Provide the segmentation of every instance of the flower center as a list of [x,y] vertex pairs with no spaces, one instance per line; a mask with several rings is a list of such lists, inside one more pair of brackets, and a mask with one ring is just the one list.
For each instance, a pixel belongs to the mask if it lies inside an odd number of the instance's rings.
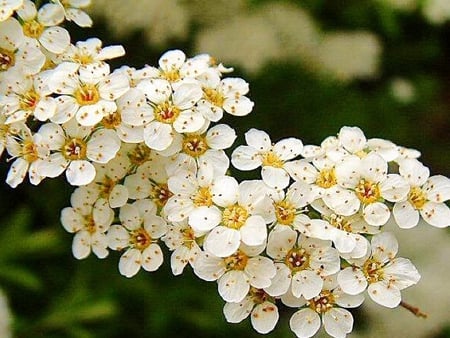
[[39,157],[36,144],[35,144],[31,138],[27,138],[29,139],[24,140],[21,151],[22,155],[23,158],[29,163],[36,161]]
[[225,265],[227,270],[244,270],[247,264],[249,258],[246,254],[239,250],[236,253],[224,259]]
[[144,228],[140,228],[131,232],[130,243],[133,246],[137,249],[141,251],[145,249],[152,243],[152,239],[151,237]]
[[334,306],[335,302],[335,298],[332,293],[328,290],[322,290],[322,292],[317,296],[312,299],[308,300],[307,305],[308,306],[313,310],[320,314],[324,313],[331,309]]
[[127,155],[131,163],[135,166],[139,166],[149,160],[150,160],[151,154],[151,149],[147,147],[144,143],[140,143],[131,151],[127,153]]
[[150,194],[153,200],[158,206],[162,207],[166,204],[168,199],[173,195],[168,188],[167,184],[162,184],[158,185],[154,185],[151,194]]
[[380,281],[384,279],[383,268],[382,270],[383,264],[373,258],[369,258],[364,264],[362,270],[366,278],[366,279],[370,284],[373,283]]
[[296,208],[289,202],[285,200],[282,201],[274,203],[276,219],[277,219],[278,223],[285,225],[291,225],[293,222],[295,218]]
[[85,53],[81,51],[81,52],[75,54],[73,58],[74,61],[80,64],[86,65],[91,63],[94,61],[93,57],[89,53]]
[[103,181],[98,183],[100,186],[100,194],[101,198],[103,198],[108,199],[111,192],[115,186],[116,185],[116,181],[107,176],[105,176],[103,180]]
[[120,112],[117,111],[106,115],[102,120],[101,122],[103,126],[107,129],[114,129],[118,127],[121,123],[122,121]]
[[74,94],[76,100],[78,104],[82,106],[87,105],[91,105],[97,103],[100,99],[100,95],[98,90],[95,85],[91,84],[83,84],[78,88]]
[[68,160],[81,160],[86,158],[87,149],[87,145],[86,144],[83,140],[76,138],[72,138],[66,142],[62,148],[62,153],[64,157]]
[[285,263],[291,270],[291,271],[295,272],[307,269],[309,266],[310,259],[310,255],[307,253],[305,249],[301,248],[292,248],[287,254],[285,258]]
[[5,71],[14,66],[15,64],[15,56],[14,52],[9,51],[2,48],[0,48],[0,71]]
[[326,189],[331,187],[337,184],[337,181],[334,168],[329,168],[331,169],[322,169],[317,177],[315,182],[318,186]]
[[420,187],[414,186],[413,188],[412,186],[408,195],[408,201],[413,205],[416,210],[421,210],[424,205],[427,201],[426,195],[425,194]]
[[276,154],[271,150],[261,154],[262,165],[265,166],[269,166],[277,168],[282,168],[284,164],[284,162],[279,158],[277,154]]
[[239,205],[235,204],[226,208],[223,212],[222,220],[224,225],[224,226],[235,229],[239,229],[244,225],[246,221],[249,216],[247,210]]
[[193,198],[193,202],[195,206],[199,207],[202,206],[206,206],[210,207],[213,203],[212,200],[212,196],[210,191],[208,187],[201,187]]
[[261,304],[267,301],[274,302],[274,298],[269,295],[262,289],[258,289],[254,287],[250,287],[249,295],[252,299],[255,304]]
[[185,153],[193,157],[198,157],[204,154],[209,148],[204,138],[200,135],[191,135],[184,138],[182,148]]
[[34,90],[31,90],[26,93],[20,96],[19,103],[20,109],[25,110],[33,110],[36,106],[39,101],[40,97],[39,96]]
[[361,179],[355,190],[355,192],[358,197],[363,204],[370,204],[375,202],[379,200],[381,196],[381,193],[378,184],[367,180]]
[[352,231],[351,222],[346,219],[342,216],[334,214],[332,214],[328,219],[329,223],[334,227],[341,230],[351,233],[352,233]]
[[89,232],[91,235],[95,233],[97,229],[96,226],[94,219],[92,215],[93,214],[86,216],[85,215],[84,220],[85,221],[84,226],[85,230]]
[[44,26],[35,20],[31,20],[26,22],[23,24],[23,31],[25,35],[29,37],[34,39],[38,39],[42,34],[44,30]]
[[155,117],[156,120],[162,123],[170,124],[174,122],[178,117],[180,113],[180,109],[173,105],[172,103],[168,102],[164,102],[156,107],[154,111]]
[[162,71],[161,76],[165,79],[170,82],[175,82],[181,79],[181,77],[178,69],[170,69],[172,70]]
[[188,248],[191,249],[193,246],[195,242],[195,235],[193,230],[191,227],[187,227],[182,230],[183,240],[183,245]]
[[214,89],[208,88],[203,88],[204,98],[208,101],[214,105],[218,107],[222,107],[224,102],[225,98],[220,92]]

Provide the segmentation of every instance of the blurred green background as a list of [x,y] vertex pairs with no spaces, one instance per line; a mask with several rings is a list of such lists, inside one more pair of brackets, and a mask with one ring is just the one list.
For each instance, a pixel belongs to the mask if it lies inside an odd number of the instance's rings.
[[[239,137],[236,144],[241,143],[246,130],[252,127],[268,131],[273,141],[289,136],[301,138],[305,144],[318,144],[327,136],[336,134],[343,125],[362,127],[368,138],[379,137],[422,152],[421,160],[435,173],[450,176],[450,9],[445,17],[445,3],[434,17],[426,11],[433,0],[357,0],[335,1],[316,0],[294,1],[259,0],[235,1],[169,1],[147,0],[123,2],[93,0],[95,4],[89,12],[94,20],[94,28],[82,30],[69,24],[73,42],[95,36],[103,40],[105,45],[123,44],[128,54],[112,64],[116,67],[125,64],[138,67],[148,64],[156,66],[159,56],[167,49],[181,48],[189,57],[204,51],[236,70],[228,76],[241,76],[250,83],[250,97],[256,103],[252,114],[243,118],[225,117],[224,121],[235,128]],[[65,232],[59,222],[60,210],[68,205],[72,189],[61,179],[48,179],[37,187],[24,184],[13,190],[5,184],[0,186],[0,287],[7,297],[11,313],[13,337],[80,337],[258,337],[247,320],[239,324],[227,324],[222,314],[223,302],[217,294],[216,284],[198,280],[188,267],[182,276],[173,277],[167,263],[155,273],[142,272],[130,279],[120,276],[117,267],[119,255],[113,251],[105,261],[91,257],[82,261],[75,260],[71,253],[72,235]],[[444,283],[448,275],[449,231],[421,226],[405,234],[405,249],[400,239],[400,253],[413,258],[425,282],[442,288],[427,288],[420,283],[412,289],[426,289],[416,294],[406,292],[414,304],[422,307],[430,315],[428,320],[417,319],[402,309],[375,309],[366,305],[355,311],[354,337],[386,336],[428,338],[450,337],[450,321],[447,317],[450,293]],[[280,309],[281,319],[269,337],[294,337],[287,324],[292,310]],[[5,178],[8,167],[4,160],[0,166],[1,177]],[[331,40],[339,32],[341,38]]]

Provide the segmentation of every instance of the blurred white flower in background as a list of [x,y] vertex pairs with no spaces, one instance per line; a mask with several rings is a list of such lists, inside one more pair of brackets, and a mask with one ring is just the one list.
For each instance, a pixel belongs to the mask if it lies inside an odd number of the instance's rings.
[[450,19],[450,1],[446,0],[426,0],[423,5],[422,10],[424,16],[430,23],[439,25]]
[[10,326],[11,324],[11,316],[7,299],[5,295],[1,289],[0,290],[0,337],[5,338],[12,338]]
[[163,44],[174,38],[187,38],[189,31],[189,14],[186,7],[182,6],[181,1],[175,0],[130,0],[126,1],[114,0],[97,0],[92,3],[90,11],[94,16],[99,16],[105,19],[109,29],[120,38],[130,34],[136,31],[143,30],[146,38],[149,44]]
[[398,102],[406,104],[414,100],[416,92],[414,85],[410,80],[401,77],[397,77],[393,79],[392,78],[390,86],[391,94]]
[[378,62],[381,56],[382,48],[381,44],[376,35],[370,32],[355,31],[351,32],[334,32],[325,34],[317,50],[317,59],[319,68],[328,73],[339,80],[346,81],[358,78],[363,79],[373,78],[377,75],[379,66]]

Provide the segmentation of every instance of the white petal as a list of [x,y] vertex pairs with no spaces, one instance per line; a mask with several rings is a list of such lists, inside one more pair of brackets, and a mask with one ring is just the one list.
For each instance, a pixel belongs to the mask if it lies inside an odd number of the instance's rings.
[[245,133],[245,139],[248,145],[260,152],[263,151],[267,151],[271,149],[271,141],[270,137],[266,132],[252,128],[253,129],[251,129]]
[[203,116],[198,112],[190,109],[188,110],[183,110],[178,117],[173,123],[173,126],[176,131],[180,133],[193,133],[199,131],[205,124],[205,120]]
[[347,334],[351,332],[353,327],[353,319],[352,315],[348,310],[341,308],[335,307],[326,312],[323,316],[323,324],[325,329],[328,334],[336,338],[345,338]]
[[278,321],[279,317],[278,309],[276,305],[267,301],[257,305],[253,311],[251,317],[251,323],[254,328],[258,333],[265,334],[271,332],[275,327]]
[[387,280],[388,278],[390,283],[394,283],[397,288],[401,290],[415,284],[417,284],[421,277],[415,266],[411,262],[410,260],[405,258],[400,257],[395,259],[383,268]]
[[255,215],[249,217],[241,228],[240,230],[242,242],[250,246],[256,246],[262,244],[266,241],[267,237],[267,229],[266,224],[263,218],[259,215]]
[[425,185],[423,186],[423,190],[426,191],[426,194],[429,200],[436,203],[441,203],[450,199],[450,179],[442,175],[436,175],[429,178]]
[[276,269],[272,260],[266,257],[261,256],[257,256],[249,259],[245,268],[245,272],[250,278],[250,285],[256,288],[260,289],[265,288],[270,286],[271,280],[276,274]]
[[90,183],[94,180],[96,173],[95,168],[90,162],[82,160],[72,161],[69,165],[66,171],[66,176],[69,183],[76,186],[86,185]]
[[231,157],[231,161],[234,167],[240,170],[253,170],[261,165],[261,160],[258,155],[258,151],[254,148],[250,146],[245,146],[241,145],[236,148],[233,152]]
[[377,303],[383,306],[390,308],[395,308],[400,304],[401,300],[401,295],[400,291],[397,287],[393,286],[388,286],[384,280],[383,282],[379,282],[369,285],[368,289],[368,293],[371,299]]
[[218,257],[226,257],[232,255],[239,248],[241,236],[239,231],[234,229],[227,228],[222,226],[218,226],[209,233],[205,239],[204,245],[204,249],[209,252]]
[[370,225],[377,226],[381,226],[387,223],[390,217],[390,212],[388,207],[384,204],[379,202],[375,202],[365,206],[363,210],[363,216],[365,221]]
[[10,168],[8,172],[6,183],[12,187],[12,188],[16,188],[18,185],[22,183],[26,175],[27,171],[29,167],[29,162],[22,158],[17,158],[13,163]]
[[321,321],[319,315],[311,309],[307,308],[298,311],[291,317],[289,322],[291,330],[295,333],[298,338],[307,338],[311,337],[315,335],[319,329],[321,325]]
[[65,230],[71,233],[77,232],[83,228],[84,220],[84,219],[83,215],[82,215],[72,208],[68,207],[65,207],[61,212],[61,222]]
[[70,43],[70,36],[67,30],[61,27],[47,27],[40,37],[39,40],[44,47],[49,51],[53,53],[58,54],[62,53],[68,47]]
[[385,232],[374,235],[371,240],[372,256],[379,261],[383,263],[393,259],[396,255],[398,251],[398,242],[395,236],[392,232]]
[[224,207],[230,206],[236,202],[238,198],[239,191],[239,187],[238,183],[234,177],[228,176],[222,176],[216,178],[211,186],[211,191],[213,202],[219,206]]
[[142,260],[141,256],[141,252],[137,249],[129,249],[120,257],[119,264],[119,271],[122,275],[127,277],[129,278],[137,274],[141,267]]
[[173,131],[171,125],[158,122],[152,122],[148,125],[144,127],[144,136],[145,144],[152,149],[161,151],[167,149],[173,141],[173,134],[172,136]]
[[127,202],[128,198],[128,191],[127,189],[124,185],[118,184],[114,186],[114,187],[110,193],[109,197],[109,201],[111,208],[119,208],[125,204]]
[[276,275],[272,278],[272,282],[270,286],[263,289],[269,294],[274,297],[279,297],[287,292],[291,284],[291,271],[285,264],[281,263],[275,263],[276,269]]
[[83,230],[76,233],[73,239],[72,246],[72,252],[75,258],[79,259],[83,259],[89,256],[89,255],[91,251],[91,238],[90,234],[86,231],[83,231]]
[[229,303],[229,302],[224,305],[223,312],[228,323],[238,323],[248,317],[252,310],[254,306],[254,304],[251,297],[245,297],[241,302],[233,303]]
[[208,231],[212,229],[220,223],[222,219],[222,213],[218,208],[214,206],[210,207],[206,206],[201,206],[193,210],[189,216],[189,224],[195,231],[204,232]]
[[231,147],[237,136],[235,130],[229,126],[225,124],[219,124],[209,129],[206,136],[206,140],[209,147],[213,149],[226,149]]
[[112,225],[109,229],[107,235],[108,245],[111,249],[120,251],[127,247],[129,245],[129,241],[130,237],[129,232],[123,227],[119,225]]
[[159,245],[153,242],[150,246],[145,249],[142,253],[142,267],[147,271],[155,271],[162,265],[163,261],[163,254],[161,249]]
[[366,289],[367,285],[367,281],[364,275],[361,270],[355,268],[349,267],[340,271],[337,277],[337,282],[338,280],[339,285],[345,293],[352,295],[358,294],[362,292]]
[[290,176],[289,175],[283,168],[279,168],[268,166],[263,166],[262,168],[261,175],[264,182],[265,183],[269,186],[276,189],[283,189],[289,185]]
[[250,289],[249,280],[248,278],[242,271],[232,270],[225,273],[218,281],[218,291],[220,295],[225,301],[230,302],[240,302],[244,299]]
[[395,174],[387,174],[387,179],[382,182],[379,187],[381,191],[382,197],[389,201],[393,202],[397,202],[405,199],[409,191],[410,187],[408,183],[402,176]]
[[433,226],[440,228],[442,228],[450,226],[450,209],[445,203],[441,203],[427,202],[420,211],[421,216],[423,217],[424,221]]
[[407,200],[403,202],[398,202],[394,204],[393,211],[393,215],[395,220],[399,227],[403,229],[407,229],[415,227],[418,223],[420,218],[419,213]]
[[293,276],[292,283],[292,292],[294,296],[298,297],[302,296],[306,299],[310,299],[318,295],[322,289],[323,283],[322,279],[315,271],[307,270],[302,271],[298,272]]
[[347,150],[351,153],[356,153],[364,148],[366,144],[366,138],[363,132],[360,128],[356,127],[349,127],[345,126],[340,129],[338,136],[340,144]]
[[303,148],[303,144],[302,141],[296,138],[287,138],[277,142],[274,146],[273,151],[278,155],[281,160],[286,161],[291,160],[301,154]]

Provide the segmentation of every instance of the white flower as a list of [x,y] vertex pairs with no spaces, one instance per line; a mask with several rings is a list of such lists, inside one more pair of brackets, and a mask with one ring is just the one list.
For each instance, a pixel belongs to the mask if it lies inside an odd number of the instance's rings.
[[300,232],[310,236],[311,222],[314,223],[305,213],[307,211],[306,206],[316,199],[316,195],[310,185],[302,182],[294,182],[287,190],[285,195],[283,190],[277,194],[271,195],[275,212],[276,224],[282,224],[280,225],[290,226]]
[[367,288],[369,296],[377,303],[386,307],[393,308],[399,305],[401,300],[401,296],[400,291],[408,287],[417,283],[420,279],[420,275],[412,263],[407,258],[395,258],[398,250],[398,244],[396,239],[392,233],[388,232],[383,232],[372,237],[371,244],[372,252],[369,258],[354,261],[353,266],[343,269],[338,275],[338,282],[343,291],[349,294],[354,295],[361,293]]
[[205,118],[211,121],[216,122],[223,118],[223,111],[235,116],[243,116],[247,115],[252,111],[254,104],[249,98],[245,96],[249,90],[248,82],[240,78],[226,78],[221,80],[219,75],[216,70],[210,69],[209,71],[202,74],[199,78],[202,84],[203,96],[202,100],[199,101],[198,108],[202,113]]
[[164,207],[164,213],[169,221],[174,221],[178,222],[189,218],[189,224],[194,227],[196,231],[206,232],[210,230],[220,222],[221,211],[213,202],[213,198],[211,190],[214,178],[211,166],[202,166],[198,171],[196,175],[192,172],[181,170],[169,178],[167,184],[169,189],[173,195],[167,202]]
[[197,233],[185,222],[174,222],[168,225],[167,233],[162,238],[169,250],[173,251],[171,255],[171,267],[173,275],[181,275],[188,262],[192,267],[201,251],[200,247],[197,243],[197,238],[202,235]]
[[173,88],[167,80],[157,79],[144,79],[136,87],[143,91],[153,108],[154,119],[149,123],[144,126],[144,139],[146,144],[152,149],[162,151],[168,148],[174,140],[174,133],[192,133],[201,129],[205,123],[205,120],[200,113],[195,110],[194,106],[201,97],[202,93],[200,86],[194,83],[182,83]]
[[130,167],[130,163],[128,158],[124,156],[115,156],[112,160],[105,164],[94,164],[96,175],[94,181],[87,185],[86,187],[96,193],[99,197],[108,200],[109,204],[111,208],[119,208],[127,203],[129,194],[127,188],[122,183],[123,178],[127,175]]
[[90,6],[91,0],[52,0],[56,3],[59,4],[63,7],[66,20],[75,22],[78,26],[83,27],[92,27],[92,20],[87,13],[80,9],[85,7]]
[[[45,56],[40,50],[38,45],[32,41],[26,40],[19,21],[14,18],[10,18],[4,21],[0,21],[0,82],[6,81],[6,83],[2,84],[0,88],[7,87],[8,83],[13,80],[16,81],[24,75],[29,75],[38,73],[45,62]],[[14,72],[10,79],[8,76],[8,72]]]
[[85,185],[90,183],[94,180],[96,173],[95,166],[90,162],[103,163],[107,163],[115,156],[120,148],[120,141],[115,133],[110,130],[100,129],[92,133],[91,128],[79,126],[73,119],[72,122],[62,126],[52,123],[45,124],[39,129],[39,133],[49,146],[52,152],[48,158],[39,167],[40,174],[47,177],[56,177],[66,170],[66,178],[71,185]]
[[184,134],[180,153],[176,155],[174,161],[180,162],[189,161],[189,156],[197,161],[197,165],[210,165],[214,171],[214,176],[224,175],[229,168],[229,159],[224,150],[225,149],[230,148],[236,138],[236,133],[232,128],[224,124],[218,124],[208,130],[206,134],[194,133]]
[[97,38],[90,38],[84,41],[79,41],[74,45],[71,44],[62,54],[56,56],[58,63],[65,62],[71,62],[79,64],[80,67],[84,67],[89,64],[98,63],[102,63],[106,60],[113,59],[125,55],[125,50],[121,45],[117,45],[102,47],[102,41]]
[[337,338],[345,338],[347,334],[352,331],[354,319],[351,313],[342,307],[350,308],[357,307],[362,303],[364,299],[359,297],[345,295],[339,288],[331,289],[326,289],[322,290],[319,295],[310,300],[306,303],[306,307],[294,313],[289,322],[292,331],[300,338],[308,338],[313,336],[317,333],[322,323],[328,335]]
[[277,273],[271,285],[264,290],[272,296],[282,296],[290,289],[293,295],[298,298],[302,296],[306,299],[310,299],[317,296],[323,288],[323,277],[331,275],[339,271],[340,267],[340,262],[337,250],[331,247],[331,243],[326,241],[313,240],[298,234],[288,226],[277,226],[270,232],[267,247],[267,254],[275,260],[275,264],[277,268]]
[[362,159],[354,155],[350,155],[344,158],[340,163],[335,166],[336,178],[339,185],[327,190],[327,193],[322,197],[325,204],[339,215],[348,216],[355,214],[362,205],[362,213],[365,220],[368,224],[378,226],[384,225],[388,220],[390,216],[390,211],[384,201],[397,202],[403,200],[406,196],[409,190],[409,186],[406,180],[397,174],[387,174],[388,168],[387,162],[381,156],[374,152],[371,152]]
[[35,4],[29,0],[24,0],[21,8],[16,12],[21,19],[23,32],[28,39],[39,42],[44,48],[50,52],[57,54],[61,53],[70,45],[70,36],[67,30],[58,26],[64,19],[64,8],[58,5],[59,4],[48,3],[44,5],[37,11]]
[[253,327],[258,333],[265,334],[271,332],[277,323],[279,318],[279,313],[274,298],[269,296],[264,290],[251,287],[247,296],[240,302],[235,303],[228,302],[224,305],[223,312],[227,321],[231,323],[239,323],[250,315],[251,315],[251,322]]
[[103,63],[86,64],[84,68],[79,68],[77,64],[65,62],[61,64],[54,70],[49,82],[49,87],[52,92],[61,95],[57,97],[58,106],[57,112],[50,121],[60,124],[67,122],[75,116],[78,123],[84,126],[93,126],[100,122],[107,114],[114,113],[117,109],[117,104],[113,101],[123,95],[129,88],[128,78],[124,74],[118,73],[114,73],[110,74],[109,64]]
[[[244,181],[239,184],[233,177],[223,176],[215,179],[211,190],[213,202],[221,208],[221,216],[216,218],[216,225],[206,237],[204,244],[204,249],[215,256],[224,257],[234,254],[241,244],[241,242],[249,246],[258,246],[264,244],[267,238],[267,228],[266,224],[272,222],[274,217],[273,212],[273,207],[270,198],[266,195],[267,189],[263,182],[258,180],[250,181]],[[202,220],[202,215],[199,211],[198,216],[198,220]],[[192,222],[191,226],[196,227],[196,222]],[[209,219],[203,221],[209,221]]]
[[395,203],[393,210],[393,214],[396,222],[400,227],[405,229],[415,227],[419,221],[419,215],[430,225],[440,228],[450,226],[450,209],[445,203],[450,197],[450,179],[441,175],[429,176],[429,169],[415,159],[405,159],[400,162],[399,173],[407,180],[411,187],[406,200]]
[[120,212],[119,217],[122,225],[112,225],[108,232],[108,246],[114,250],[126,250],[122,255],[119,262],[119,270],[121,274],[127,277],[132,277],[142,268],[147,271],[155,271],[163,264],[163,254],[157,240],[167,232],[167,224],[162,218],[156,215],[156,205],[149,200],[144,199],[131,204],[126,204],[120,208]]
[[18,9],[22,6],[23,0],[1,0],[0,3],[0,9],[1,7],[0,14],[0,22],[5,20],[12,16],[13,12]]
[[[72,245],[72,251],[75,258],[82,259],[88,257],[91,251],[99,258],[105,258],[108,254],[107,246],[108,246],[107,238],[105,233],[109,228],[112,223],[114,216],[114,212],[109,206],[107,201],[103,199],[98,199],[93,206],[86,206],[82,204],[64,208],[61,213],[61,222],[66,231],[75,234]],[[80,199],[81,195],[72,201],[78,203],[82,202]]]
[[261,175],[264,182],[271,187],[278,189],[282,189],[288,186],[290,177],[285,168],[285,163],[301,154],[303,146],[302,142],[298,139],[294,138],[289,138],[278,141],[276,144],[272,145],[270,137],[266,132],[255,129],[251,129],[244,135],[248,146],[239,146],[233,151],[231,160],[233,165],[238,169],[243,170],[252,170],[262,165]]
[[7,184],[14,188],[23,182],[27,172],[29,173],[30,184],[38,185],[44,177],[40,172],[39,167],[49,154],[49,145],[43,140],[42,136],[38,133],[33,134],[25,125],[22,130],[13,136],[9,135],[6,142],[6,148],[8,153],[14,161],[9,169],[6,181]]
[[3,107],[3,113],[7,118],[6,123],[11,123],[21,121],[25,121],[31,116],[40,121],[45,121],[52,117],[56,111],[56,103],[54,98],[50,97],[51,92],[45,84],[43,79],[38,76],[34,76],[33,78],[26,76],[28,77],[23,77],[21,81],[14,81],[9,85],[10,93],[0,97],[0,107]]
[[197,276],[207,281],[218,280],[218,290],[221,297],[228,302],[241,302],[247,295],[251,286],[261,289],[270,285],[271,281],[275,274],[275,267],[272,260],[266,257],[255,255],[251,255],[243,249],[235,252],[234,254],[224,258],[216,257],[204,252],[199,255],[194,266],[194,271]]

